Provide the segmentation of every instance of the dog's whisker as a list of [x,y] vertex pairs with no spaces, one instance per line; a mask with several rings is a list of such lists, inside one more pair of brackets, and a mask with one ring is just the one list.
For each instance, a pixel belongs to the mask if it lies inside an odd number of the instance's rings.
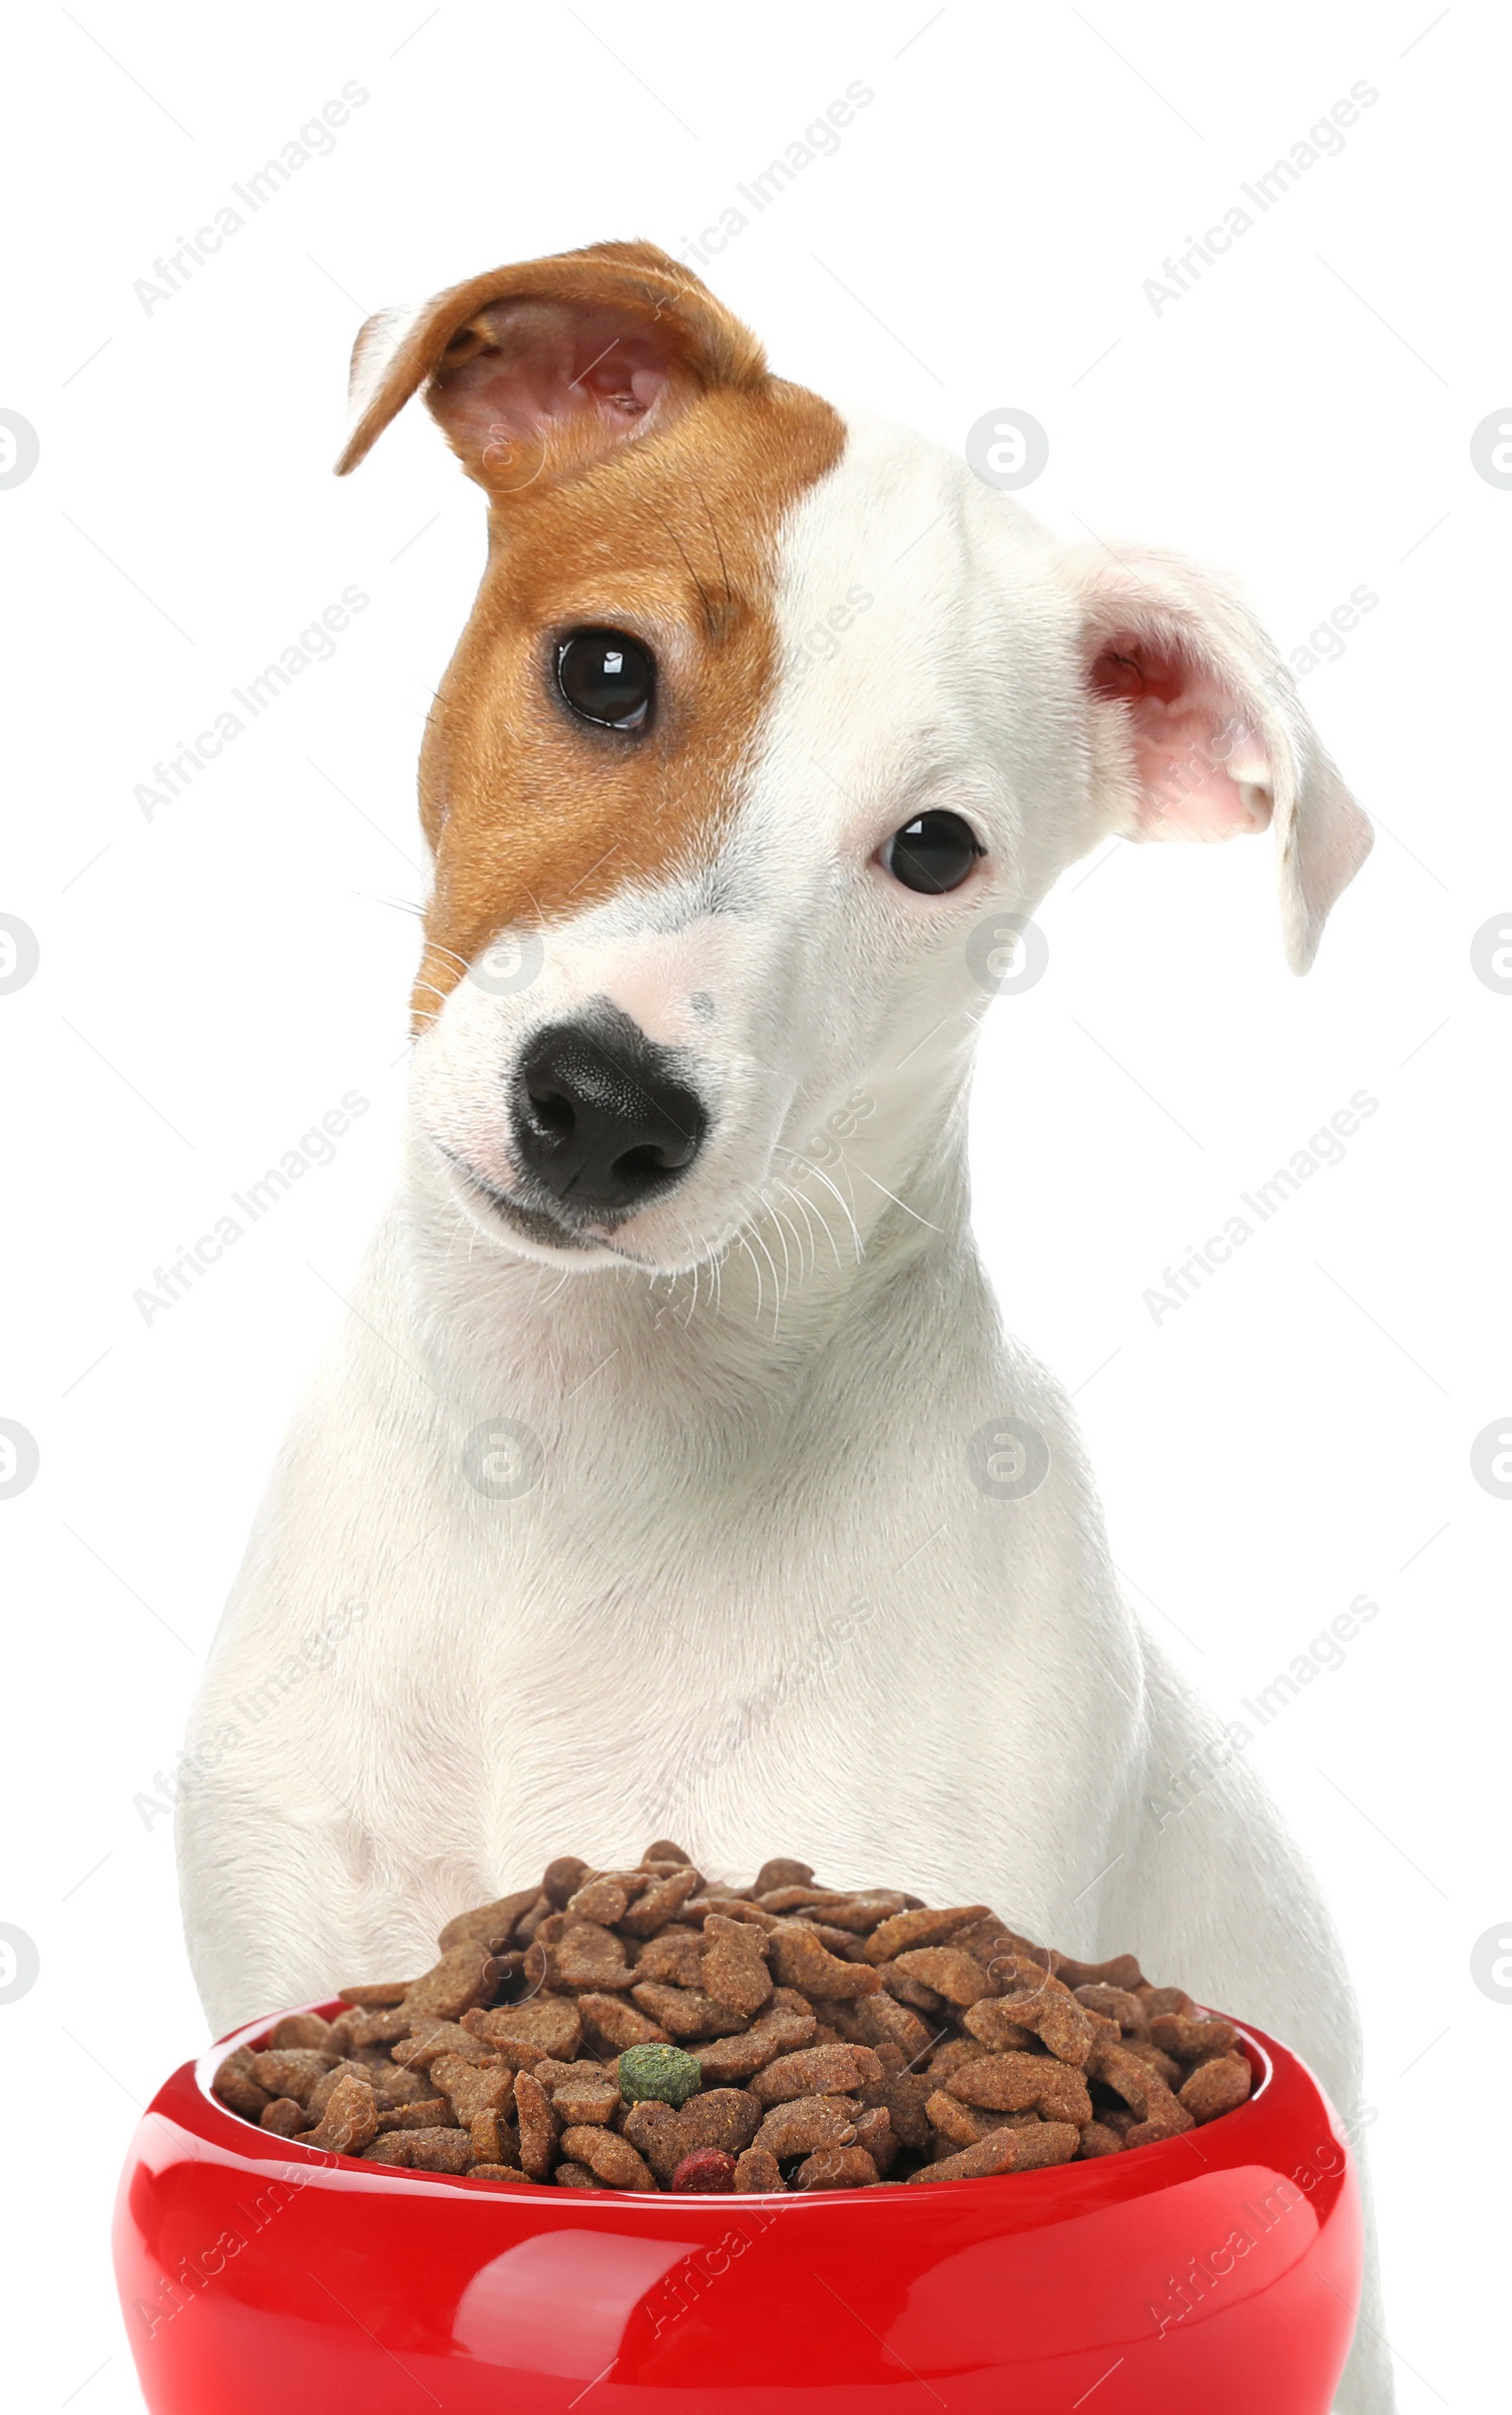
[[859,1264],[864,1254],[864,1243],[851,1208],[832,1179],[823,1169],[797,1150],[785,1150],[787,1154],[823,1183],[832,1192],[846,1216],[854,1241],[856,1260]]
[[938,1233],[943,1229],[922,1216],[865,1168],[857,1166],[854,1170],[883,1192],[886,1198],[930,1231]]
[[782,1285],[775,1261],[761,1235],[759,1226],[751,1225],[749,1237],[756,1247],[760,1248],[771,1269],[774,1286],[773,1335],[775,1339],[779,1329],[782,1304]]

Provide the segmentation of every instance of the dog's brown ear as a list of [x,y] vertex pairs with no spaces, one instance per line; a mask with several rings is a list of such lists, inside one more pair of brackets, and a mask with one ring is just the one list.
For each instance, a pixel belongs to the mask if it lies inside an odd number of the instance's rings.
[[767,377],[763,348],[692,273],[649,243],[609,243],[552,258],[496,269],[450,289],[418,308],[383,312],[365,322],[352,352],[350,434],[336,468],[343,474],[356,465],[404,403],[423,385],[428,404],[470,475],[498,497],[564,474],[664,425],[712,386],[759,387]]
[[1370,852],[1372,833],[1301,708],[1292,676],[1236,588],[1220,574],[1177,555],[1122,545],[1068,548],[1067,562],[1079,593],[1085,672],[1089,687],[1094,771],[1110,802],[1110,827],[1135,839],[1220,839],[1273,826],[1287,961],[1299,974],[1311,966],[1328,912]]

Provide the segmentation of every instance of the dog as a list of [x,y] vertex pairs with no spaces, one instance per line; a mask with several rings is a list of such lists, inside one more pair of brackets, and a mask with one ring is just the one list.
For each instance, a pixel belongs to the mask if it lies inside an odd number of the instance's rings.
[[[215,2031],[362,1977],[425,1967],[439,1923],[575,1849],[609,1866],[675,1834],[711,1875],[746,1877],[772,1849],[802,1853],[833,1885],[898,1878],[930,1901],[990,1901],[1020,1929],[1091,1958],[1120,1950],[1284,2038],[1311,2061],[1345,2115],[1360,2098],[1360,2047],[1349,1983],[1315,1885],[1247,1767],[1230,1758],[1120,1596],[1070,1405],[1048,1374],[1003,1335],[969,1229],[965,1113],[976,1026],[1011,940],[1067,868],[1109,838],[1215,840],[1273,826],[1285,948],[1299,973],[1371,839],[1273,649],[1227,579],[1167,551],[1062,543],[941,447],[775,378],[757,341],[690,271],[647,243],[611,243],[483,275],[360,331],[345,473],[418,390],[490,505],[488,566],[423,740],[420,797],[435,871],[413,1002],[412,1104],[402,1185],[277,1465],[193,1716],[178,1827],[189,1953]],[[1338,2406],[1384,2415],[1392,2387],[1372,2293]]]

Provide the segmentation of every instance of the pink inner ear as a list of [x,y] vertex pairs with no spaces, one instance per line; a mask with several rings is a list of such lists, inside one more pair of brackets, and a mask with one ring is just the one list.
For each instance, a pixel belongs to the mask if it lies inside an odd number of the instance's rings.
[[1256,794],[1255,784],[1267,778],[1257,733],[1223,680],[1178,647],[1126,630],[1108,638],[1093,662],[1090,678],[1095,695],[1124,705],[1137,785],[1135,836],[1144,839],[1217,840],[1260,830],[1270,820],[1269,799]]
[[630,433],[655,413],[679,378],[676,338],[671,326],[606,306],[523,301],[499,304],[483,313],[453,339],[430,393],[430,405],[456,444],[479,460],[506,456],[512,442],[537,452],[541,442],[562,435],[576,436],[589,451]]

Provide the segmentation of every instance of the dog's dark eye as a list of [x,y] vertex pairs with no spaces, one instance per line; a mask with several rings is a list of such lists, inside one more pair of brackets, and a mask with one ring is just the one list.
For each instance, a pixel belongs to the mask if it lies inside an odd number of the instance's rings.
[[622,632],[598,628],[575,632],[558,645],[557,680],[562,698],[577,715],[601,726],[627,732],[643,729],[648,718],[654,695],[655,668],[652,656],[639,641]]
[[942,810],[922,814],[893,835],[882,852],[882,862],[894,877],[914,891],[938,895],[959,887],[971,871],[977,857],[984,852],[969,825],[958,816]]

